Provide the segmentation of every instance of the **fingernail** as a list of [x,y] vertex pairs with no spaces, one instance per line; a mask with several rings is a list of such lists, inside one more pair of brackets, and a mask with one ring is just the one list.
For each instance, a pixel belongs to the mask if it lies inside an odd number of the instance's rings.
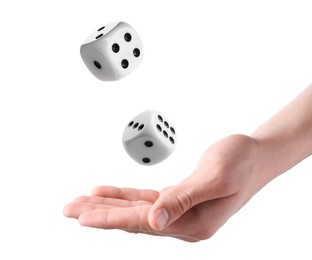
[[160,231],[161,230],[165,228],[167,223],[169,219],[169,215],[166,209],[165,208],[161,208],[163,209],[160,209],[156,212],[154,216],[155,216],[155,221]]

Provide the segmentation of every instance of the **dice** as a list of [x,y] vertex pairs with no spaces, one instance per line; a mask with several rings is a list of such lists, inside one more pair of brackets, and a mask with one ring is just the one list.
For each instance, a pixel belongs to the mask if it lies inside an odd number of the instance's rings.
[[83,43],[80,49],[81,56],[85,64],[92,74],[99,79],[105,81],[113,81],[118,80],[130,74],[134,69],[138,67],[142,60],[144,52],[142,42],[135,29],[125,22],[114,22],[100,28],[89,36]]
[[140,164],[145,165],[154,165],[164,160],[172,154],[176,146],[177,138],[175,129],[166,117],[158,111],[152,110],[148,110],[139,114],[132,119],[125,128],[123,133],[122,140],[123,146],[130,157]]

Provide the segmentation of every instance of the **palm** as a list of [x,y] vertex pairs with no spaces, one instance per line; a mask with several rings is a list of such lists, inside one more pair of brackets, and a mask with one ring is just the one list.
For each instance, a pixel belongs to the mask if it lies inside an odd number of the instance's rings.
[[224,203],[230,202],[230,198],[224,198],[203,203],[196,206],[187,212],[175,222],[161,232],[157,232],[151,228],[148,222],[148,213],[154,202],[158,198],[159,192],[151,190],[143,190],[102,186],[94,190],[92,196],[85,196],[77,198],[71,203],[66,206],[64,212],[66,216],[78,219],[81,225],[98,228],[107,229],[120,229],[128,232],[139,233],[162,236],[169,236],[191,242],[199,241],[201,231],[204,225],[208,223],[213,226],[218,226],[225,219],[219,218],[215,218],[215,215],[220,215],[224,209]]

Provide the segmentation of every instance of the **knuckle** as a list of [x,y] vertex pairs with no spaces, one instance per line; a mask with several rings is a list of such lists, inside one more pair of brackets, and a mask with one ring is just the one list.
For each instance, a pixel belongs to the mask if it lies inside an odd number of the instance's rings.
[[185,212],[193,206],[192,197],[186,192],[182,190],[180,190],[176,193],[175,197],[176,205],[176,210],[181,214],[185,213]]

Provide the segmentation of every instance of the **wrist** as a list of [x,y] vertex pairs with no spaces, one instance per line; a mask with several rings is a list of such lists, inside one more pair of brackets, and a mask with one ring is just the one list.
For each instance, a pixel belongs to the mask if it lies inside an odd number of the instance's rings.
[[259,157],[262,158],[262,162],[259,167],[262,167],[262,171],[266,173],[268,180],[271,180],[288,170],[312,154],[312,111],[311,107],[312,93],[312,85],[311,85],[293,101],[257,129],[252,136],[257,142],[260,153]]
[[284,172],[288,168],[282,155],[281,148],[278,144],[269,139],[262,138],[252,137],[256,144],[257,149],[256,150],[256,154],[257,162],[255,163],[255,167],[254,171],[257,176],[258,182],[262,187],[264,186]]
[[257,155],[258,161],[256,164],[255,171],[260,179],[263,186],[290,169],[300,162],[308,156],[308,154],[304,153],[300,144],[291,138],[283,138],[286,136],[263,136],[256,134],[252,136],[255,141],[257,148]]

